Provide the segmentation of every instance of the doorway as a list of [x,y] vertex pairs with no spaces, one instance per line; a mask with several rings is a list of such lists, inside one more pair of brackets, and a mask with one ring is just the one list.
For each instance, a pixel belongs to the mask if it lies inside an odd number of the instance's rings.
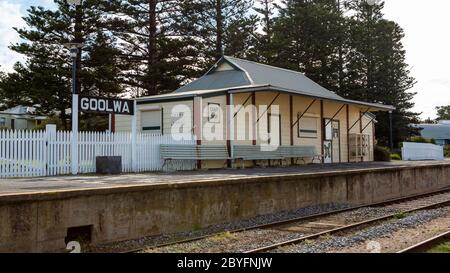
[[324,163],[328,164],[333,163],[341,163],[340,146],[340,122],[337,120],[323,119],[325,132],[323,144],[323,149]]
[[270,145],[276,145],[281,146],[282,141],[281,136],[281,116],[282,115],[278,114],[269,113],[268,116],[268,125],[269,141],[268,141]]

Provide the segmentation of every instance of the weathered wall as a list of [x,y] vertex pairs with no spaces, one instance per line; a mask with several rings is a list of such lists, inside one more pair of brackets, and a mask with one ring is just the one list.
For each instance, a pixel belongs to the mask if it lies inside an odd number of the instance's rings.
[[[358,123],[360,112],[366,109],[353,105],[349,105],[349,125],[347,125],[347,110],[342,103],[323,100],[323,118],[333,118],[340,123],[340,155],[333,158],[333,163],[348,162],[347,126],[353,126],[350,133],[358,133],[370,121],[365,117]],[[317,119],[317,127],[319,134],[313,138],[299,137],[298,132],[298,123],[293,130],[293,137],[294,145],[304,145],[315,146],[317,152],[321,152],[322,142],[322,126],[320,106],[320,100],[316,100],[314,104],[307,108],[314,99],[294,94],[292,104],[293,119],[295,123],[298,115],[309,109],[303,116]],[[266,91],[268,92],[257,92],[255,99],[257,108],[256,119],[262,115],[259,108],[260,105],[278,105],[281,117],[281,145],[290,145],[291,139],[290,132],[290,95]],[[234,145],[252,145],[253,128],[251,120],[251,113],[240,107],[246,101],[246,106],[251,105],[252,100],[247,100],[252,93],[239,93],[234,95],[235,112],[240,111],[234,120],[235,126]],[[163,134],[170,134],[172,124],[177,119],[172,117],[172,108],[177,105],[185,105],[193,114],[193,99],[185,99],[181,101],[159,102],[138,105],[137,117],[138,131],[142,129],[141,112],[163,108]],[[221,122],[216,124],[209,124],[215,129],[210,129],[218,134],[216,135],[224,140],[212,140],[207,138],[205,132],[210,130],[203,125],[203,137],[202,144],[212,144],[225,145],[227,132],[226,121],[227,112],[225,95],[202,98],[202,108],[206,110],[209,103],[219,104],[222,110]],[[131,116],[116,115],[116,131],[131,131]],[[202,168],[222,168],[227,161],[203,161]],[[267,130],[267,119],[261,119],[256,128],[257,134],[259,130]],[[364,157],[364,161],[373,161],[373,148],[368,155]],[[202,125],[207,124],[208,116],[207,110],[202,117]],[[368,126],[363,133],[373,135],[372,126]],[[257,136],[257,144],[268,143]],[[246,162],[249,167],[254,162]],[[257,162],[264,165],[268,162]],[[373,141],[371,137],[371,147],[373,147]],[[271,163],[277,166],[277,161]],[[288,160],[283,164],[289,164]],[[334,151],[337,148],[335,144]]]
[[140,186],[111,189],[79,190],[53,193],[10,195],[0,196],[0,252],[27,252],[58,251],[64,247],[64,240],[68,227],[93,225],[93,242],[98,243],[135,238],[148,235],[190,230],[219,223],[233,221],[254,216],[332,202],[339,203],[364,204],[441,189],[449,185],[450,164],[445,163],[431,166],[407,167],[394,167],[357,171],[335,171],[323,174],[305,174],[239,179],[228,179],[221,181],[193,182],[178,184]]
[[[138,104],[136,111],[137,115],[137,130],[138,132],[142,131],[141,113],[144,111],[160,110],[163,109],[163,113],[162,124],[164,134],[170,134],[172,127],[173,122],[179,119],[172,117],[172,111],[174,107],[180,105],[184,106],[190,110],[192,115],[193,104],[192,99],[188,100],[172,101],[166,102],[162,102],[146,104]],[[125,115],[116,115],[115,124],[115,131],[120,132],[127,131],[131,131],[132,117]]]

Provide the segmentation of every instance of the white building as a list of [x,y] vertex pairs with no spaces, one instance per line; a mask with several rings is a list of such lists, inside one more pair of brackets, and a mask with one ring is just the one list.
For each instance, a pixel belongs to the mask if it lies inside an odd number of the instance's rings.
[[7,129],[18,130],[33,129],[40,125],[42,121],[47,118],[43,116],[36,115],[34,107],[22,106],[20,105],[15,107],[1,111],[0,112],[0,129]]

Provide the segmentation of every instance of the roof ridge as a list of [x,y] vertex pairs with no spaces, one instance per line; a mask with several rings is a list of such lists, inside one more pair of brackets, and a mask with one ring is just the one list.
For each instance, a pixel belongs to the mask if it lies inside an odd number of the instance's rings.
[[[284,71],[296,74],[299,74],[309,79],[305,74],[299,71],[297,71],[289,69],[279,67],[262,63],[256,62],[257,61],[252,61],[244,59],[238,58],[231,56],[223,56],[227,58],[236,59],[242,61],[259,65]],[[312,81],[311,78],[310,80]]]
[[248,71],[237,64],[236,64],[228,59],[229,58],[235,58],[233,57],[224,55],[223,58],[227,61],[232,62],[232,64],[244,72],[247,78],[252,85],[254,85],[254,81],[252,77],[251,77],[249,72]]

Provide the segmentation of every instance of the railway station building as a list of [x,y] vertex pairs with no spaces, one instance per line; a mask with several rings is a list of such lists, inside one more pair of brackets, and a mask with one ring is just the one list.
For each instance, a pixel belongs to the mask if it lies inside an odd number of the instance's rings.
[[[140,97],[136,99],[137,130],[146,133],[172,134],[175,138],[181,135],[194,135],[197,145],[206,146],[225,147],[228,156],[214,158],[214,160],[202,160],[199,168],[219,168],[237,159],[243,159],[245,165],[284,165],[308,163],[335,163],[373,161],[373,151],[375,143],[375,111],[394,111],[393,106],[346,99],[312,81],[302,73],[227,56],[224,56],[203,76],[171,93],[156,96]],[[116,116],[114,124],[114,131],[131,131],[131,118],[127,116]],[[276,147],[266,153],[267,158],[253,157],[250,154],[267,146]],[[290,153],[298,153],[300,161],[296,160],[292,154],[282,160],[274,154],[281,150]],[[184,120],[184,126],[179,126],[179,120]]]

